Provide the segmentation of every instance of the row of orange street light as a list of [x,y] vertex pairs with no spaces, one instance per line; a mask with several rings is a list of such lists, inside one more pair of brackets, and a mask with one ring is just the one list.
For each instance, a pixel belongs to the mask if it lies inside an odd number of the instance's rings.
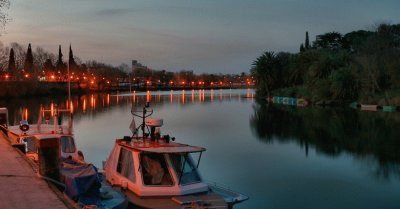
[[[46,81],[53,82],[59,80],[66,80],[61,77],[62,76],[58,76],[51,74],[53,75],[48,76],[46,80],[46,77],[44,76],[39,78],[40,81]],[[90,79],[88,77],[84,76],[81,78],[86,81],[86,80],[90,80],[91,85],[95,83],[96,77],[93,77]],[[81,80],[82,79],[77,76],[70,76],[71,81],[77,80],[76,81]],[[11,78],[11,76],[7,74],[5,74],[4,77],[5,80],[10,80]],[[23,75],[25,79],[29,79],[30,78],[30,74],[27,73]],[[110,84],[110,81],[108,80],[105,82],[108,84]],[[105,78],[102,79],[105,80]]]
[[[98,80],[94,74],[87,76],[84,74],[81,76],[76,75],[73,73],[69,77],[71,81],[76,81],[83,80],[89,82],[93,84]],[[51,74],[47,76],[38,77],[40,81],[46,81],[50,82],[57,81],[66,80],[65,77],[61,76],[59,71],[57,76],[57,74]],[[202,81],[192,81],[188,82],[184,81],[174,81],[170,80],[168,84],[172,86],[173,85],[192,85],[190,86],[199,85],[206,85],[206,82]],[[216,85],[231,85],[234,83],[231,81],[227,82],[221,81],[217,81],[219,82],[212,82],[208,83],[212,86]],[[255,81],[252,79],[247,78],[246,81],[240,81],[236,83],[244,83],[247,85],[254,85]],[[153,84],[154,81],[150,80],[145,80],[145,84],[148,86]],[[11,76],[9,74],[5,74],[4,77],[5,80],[10,80]],[[31,77],[29,73],[25,73],[24,76],[25,79],[30,79],[30,76]],[[112,82],[104,77],[101,79],[104,80],[108,85]],[[141,79],[139,79],[133,78],[133,81],[137,81]],[[158,80],[158,84],[162,84],[160,80]],[[43,75],[46,72],[42,71]]]
[[[201,85],[205,85],[205,82],[201,81],[197,82],[194,81],[190,82],[180,81],[182,82],[176,82],[177,85],[182,84],[180,85],[185,85],[189,84],[194,85],[196,84]],[[218,82],[210,82],[211,85],[217,85],[232,84],[232,82],[226,82],[220,81]],[[246,83],[247,84],[249,85],[254,84],[255,81],[251,81],[247,80]],[[147,85],[154,83],[152,81],[148,80],[146,82]],[[169,84],[172,85],[176,83],[174,81],[170,81]],[[161,83],[159,80],[158,83]]]

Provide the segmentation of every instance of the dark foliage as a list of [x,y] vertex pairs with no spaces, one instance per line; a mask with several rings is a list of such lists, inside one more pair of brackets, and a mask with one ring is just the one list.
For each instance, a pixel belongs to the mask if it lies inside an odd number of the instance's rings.
[[[400,25],[392,25],[382,24],[374,31],[367,31],[361,30],[348,33],[344,35],[336,32],[331,32],[316,36],[316,40],[313,43],[313,47],[307,49],[307,41],[308,33],[306,33],[306,41],[305,45],[301,44],[300,52],[296,54],[282,53],[266,52],[256,59],[253,63],[251,70],[257,81],[257,91],[260,96],[270,96],[275,91],[282,88],[302,88],[307,90],[312,97],[311,100],[333,100],[346,101],[357,100],[364,101],[374,97],[375,103],[400,105],[400,95],[395,92],[400,92]],[[277,56],[284,54],[284,56]]]

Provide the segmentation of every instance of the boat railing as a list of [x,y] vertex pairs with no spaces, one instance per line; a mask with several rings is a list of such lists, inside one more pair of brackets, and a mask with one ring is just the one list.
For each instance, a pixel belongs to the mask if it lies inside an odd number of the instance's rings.
[[[37,130],[40,131],[44,125],[46,130],[43,130],[44,131],[52,133],[62,132],[70,134],[72,134],[72,118],[73,110],[69,108],[65,109],[58,108],[55,104],[55,106],[52,105],[50,109],[46,109],[42,107],[40,108],[40,112],[37,124]],[[61,125],[61,122],[62,114],[68,114],[68,123],[65,125]],[[50,118],[46,118],[43,122],[43,118],[44,119],[46,114],[49,114],[53,121],[52,122],[53,124],[50,123]],[[52,130],[48,129],[52,126]]]
[[240,193],[233,190],[229,187],[220,183],[217,184],[216,182],[206,180],[205,182],[213,192],[217,193],[223,197],[226,203],[227,202],[229,204],[235,204],[248,200],[249,198],[248,196]]

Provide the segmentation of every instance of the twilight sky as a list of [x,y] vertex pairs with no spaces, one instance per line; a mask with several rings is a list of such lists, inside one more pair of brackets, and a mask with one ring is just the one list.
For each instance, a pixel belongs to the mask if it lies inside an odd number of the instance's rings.
[[0,36],[0,41],[7,45],[12,42],[17,42],[26,46],[31,42],[33,48],[40,46],[53,53],[57,53],[59,43],[63,48],[63,54],[67,55],[68,45],[72,44],[74,55],[85,61],[92,59],[115,65],[126,63],[130,65],[132,58],[154,69],[165,69],[170,71],[191,70],[195,72],[233,73],[248,72],[254,59],[265,51],[280,51],[297,52],[305,37],[305,31],[309,31],[311,41],[315,40],[315,35],[333,31],[344,33],[360,29],[372,29],[374,25],[381,22],[396,24],[400,23],[400,0],[394,0],[67,0],[11,0],[11,6],[8,12],[12,20],[5,28],[6,32]]

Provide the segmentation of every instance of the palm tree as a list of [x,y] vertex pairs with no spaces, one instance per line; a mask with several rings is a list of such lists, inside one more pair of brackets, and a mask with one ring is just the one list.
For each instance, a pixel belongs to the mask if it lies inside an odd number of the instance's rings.
[[252,75],[257,79],[256,85],[259,96],[271,96],[271,91],[275,87],[277,82],[276,79],[276,63],[277,65],[276,55],[272,52],[265,52],[253,62],[251,71]]
[[314,47],[318,48],[329,49],[334,50],[342,48],[343,42],[343,37],[340,33],[336,32],[331,32],[320,35],[319,34],[316,38],[316,41],[313,43]]

